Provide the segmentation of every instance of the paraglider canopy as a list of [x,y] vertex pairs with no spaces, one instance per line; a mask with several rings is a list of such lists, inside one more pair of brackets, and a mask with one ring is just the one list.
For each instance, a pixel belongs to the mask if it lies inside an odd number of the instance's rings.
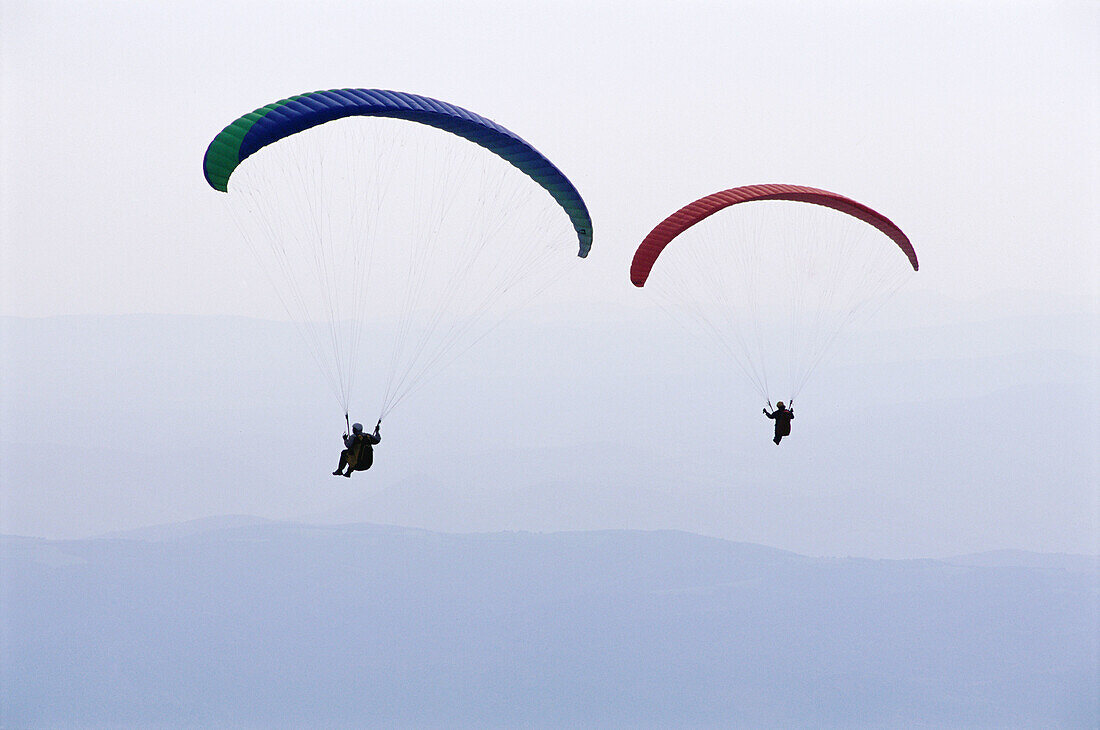
[[240,117],[225,128],[209,145],[203,163],[206,180],[216,190],[226,193],[230,177],[240,163],[262,148],[288,136],[333,120],[354,116],[370,116],[403,119],[438,128],[457,135],[486,148],[517,167],[549,192],[569,216],[577,233],[580,248],[579,256],[586,258],[592,243],[592,222],[586,207],[575,187],[549,160],[517,135],[492,121],[458,106],[420,95],[379,89],[338,89],[306,93],[273,103]]
[[638,287],[643,287],[654,264],[666,246],[682,232],[712,215],[732,205],[756,201],[781,200],[810,203],[831,208],[850,215],[875,227],[896,243],[908,258],[915,272],[919,267],[916,254],[908,238],[892,221],[863,204],[841,195],[812,187],[783,184],[763,184],[738,187],[711,194],[685,206],[656,226],[646,237],[636,251],[630,268],[631,282]]

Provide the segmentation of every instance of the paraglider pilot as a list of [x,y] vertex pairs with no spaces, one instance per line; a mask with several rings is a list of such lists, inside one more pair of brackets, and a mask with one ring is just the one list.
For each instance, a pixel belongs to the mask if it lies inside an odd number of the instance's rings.
[[783,437],[789,435],[791,431],[791,422],[794,418],[793,403],[790,409],[787,409],[782,401],[778,401],[775,410],[770,414],[766,408],[762,411],[768,418],[775,421],[774,437],[773,440],[777,446]]
[[346,448],[341,453],[338,469],[332,475],[350,477],[353,471],[363,471],[369,469],[373,463],[373,445],[380,443],[380,419],[371,435],[364,433],[362,424],[358,423],[352,424],[351,433],[343,433],[343,441]]

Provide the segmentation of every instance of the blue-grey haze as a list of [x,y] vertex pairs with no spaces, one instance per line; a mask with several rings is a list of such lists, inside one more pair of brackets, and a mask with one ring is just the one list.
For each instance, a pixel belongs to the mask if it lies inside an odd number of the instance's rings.
[[[329,522],[364,521],[450,531],[672,528],[819,555],[930,557],[1008,548],[1050,552],[1096,553],[1099,416],[1094,313],[1052,313],[1015,299],[958,305],[902,295],[894,311],[876,321],[891,329],[855,331],[805,391],[792,436],[776,449],[755,398],[739,374],[676,331],[660,312],[601,310],[598,318],[548,322],[531,312],[506,323],[453,368],[445,371],[387,419],[373,470],[349,480],[333,478],[343,418],[290,324],[231,318],[144,316],[1,319],[0,531],[31,536],[78,537],[136,526],[227,514]],[[368,375],[360,380],[365,401],[373,384]],[[370,423],[375,415],[353,410],[352,417]]]

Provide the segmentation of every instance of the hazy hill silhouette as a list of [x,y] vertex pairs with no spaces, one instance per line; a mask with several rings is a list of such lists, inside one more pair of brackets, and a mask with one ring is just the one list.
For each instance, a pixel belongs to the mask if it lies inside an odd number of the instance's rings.
[[668,531],[452,534],[374,525],[317,526],[226,518],[75,542],[6,537],[2,545],[3,627],[1,720],[4,727],[121,725],[280,726],[878,726],[1095,726],[1097,722],[1098,571],[1096,558],[1011,552],[949,560],[814,559],[779,550]]

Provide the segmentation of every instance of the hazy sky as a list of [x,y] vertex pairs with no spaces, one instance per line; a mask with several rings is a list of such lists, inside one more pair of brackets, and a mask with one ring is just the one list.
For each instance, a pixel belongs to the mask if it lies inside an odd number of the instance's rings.
[[249,278],[249,259],[223,205],[200,175],[206,143],[228,122],[257,106],[303,91],[344,86],[390,88],[433,96],[470,108],[516,131],[550,157],[573,180],[590,206],[596,231],[592,256],[570,297],[632,302],[626,271],[632,250],[652,225],[680,206],[711,191],[748,183],[791,182],[836,190],[872,205],[898,222],[916,244],[923,270],[913,286],[963,298],[1012,287],[1095,298],[1098,170],[1100,7],[1095,3],[872,3],[515,3],[5,2],[1,3],[3,273],[0,313],[25,316],[80,313],[219,313],[278,316],[269,288]]
[[[340,87],[388,88],[433,96],[478,112],[518,133],[557,164],[584,196],[595,222],[592,255],[539,304],[545,337],[535,331],[485,342],[477,354],[396,416],[369,482],[329,477],[342,423],[304,353],[266,325],[155,320],[23,321],[9,325],[0,427],[5,456],[1,531],[60,536],[224,513],[359,519],[453,530],[673,527],[822,554],[926,555],[1004,547],[1078,551],[1097,549],[1097,288],[1100,181],[1100,5],[1094,2],[504,3],[0,2],[0,316],[129,314],[283,316],[279,301],[252,261],[221,197],[202,178],[202,155],[213,136],[242,113],[299,92]],[[765,182],[806,184],[847,194],[890,216],[911,238],[922,266],[879,322],[887,337],[853,341],[815,382],[816,407],[800,413],[799,431],[776,455],[752,391],[636,312],[653,304],[628,282],[629,257],[651,227],[685,203],[722,188]],[[42,469],[61,425],[81,428],[81,469]],[[261,472],[241,470],[235,444],[277,443],[280,462]],[[179,452],[157,453],[167,439]]]

